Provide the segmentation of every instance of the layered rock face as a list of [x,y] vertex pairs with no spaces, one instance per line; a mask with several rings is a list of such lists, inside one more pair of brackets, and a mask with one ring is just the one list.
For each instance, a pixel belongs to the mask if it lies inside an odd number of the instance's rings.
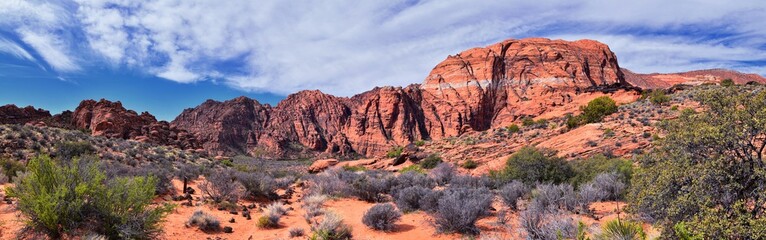
[[83,100],[72,114],[70,121],[74,128],[79,129],[89,129],[94,136],[103,136],[111,138],[116,138],[131,139],[164,145],[175,146],[184,149],[197,149],[199,146],[194,136],[184,131],[171,127],[169,123],[164,121],[157,121],[155,117],[146,112],[138,114],[134,111],[125,109],[119,101],[113,102],[102,99],[100,101],[90,100]]
[[281,157],[297,152],[305,153],[320,152],[345,155],[357,153],[363,155],[382,155],[393,146],[402,146],[417,140],[456,136],[469,131],[482,131],[493,127],[504,126],[526,116],[536,116],[548,110],[566,105],[585,92],[617,89],[627,86],[615,56],[606,45],[588,40],[572,42],[544,39],[526,39],[522,40],[509,40],[483,48],[475,48],[449,57],[433,69],[423,84],[404,87],[382,87],[347,98],[336,97],[316,91],[303,91],[293,94],[273,108],[243,97],[224,102],[208,101],[193,109],[186,109],[171,125],[191,132],[204,144],[204,148],[216,154],[246,153],[251,154],[267,153],[266,156]]
[[47,118],[51,117],[49,111],[41,109],[36,109],[31,106],[20,108],[12,104],[0,106],[0,124],[23,124],[40,121]]
[[723,69],[712,69],[691,71],[687,72],[662,74],[658,73],[646,74],[635,73],[626,69],[622,69],[625,74],[626,81],[631,84],[642,89],[654,89],[669,88],[678,84],[692,85],[711,84],[719,83],[725,79],[731,79],[737,84],[742,84],[755,83],[766,84],[766,78],[756,74],[747,74],[735,71]]

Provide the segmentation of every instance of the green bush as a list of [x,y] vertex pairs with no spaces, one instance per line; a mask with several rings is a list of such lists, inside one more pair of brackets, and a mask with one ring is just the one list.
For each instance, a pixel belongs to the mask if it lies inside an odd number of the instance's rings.
[[616,102],[607,96],[602,96],[590,101],[586,106],[581,107],[582,115],[586,123],[593,123],[602,121],[603,118],[608,115],[617,112],[618,108],[617,107]]
[[466,169],[474,169],[478,167],[478,163],[477,163],[474,161],[469,159],[469,160],[464,161],[460,166]]
[[575,174],[570,180],[570,183],[575,186],[579,186],[584,183],[586,183],[594,179],[598,174],[614,172],[618,174],[623,182],[629,183],[633,173],[633,165],[631,161],[625,159],[615,158],[608,158],[603,155],[596,155],[586,159],[580,159],[568,162],[572,167]]
[[399,172],[402,174],[409,172],[413,172],[422,174],[426,174],[426,172],[420,165],[414,164],[413,165],[406,167],[402,168]]
[[566,118],[566,124],[569,129],[572,129],[577,127],[585,123],[584,119],[582,115],[572,116],[574,115],[569,114]]
[[730,87],[735,85],[734,81],[731,79],[725,79],[721,81],[721,86],[726,87]]
[[529,117],[526,117],[522,119],[522,126],[530,126],[535,124],[535,120],[534,122],[533,118]]
[[387,152],[386,157],[390,158],[394,158],[399,157],[402,153],[403,149],[404,148],[400,146],[396,146],[394,147],[393,147]]
[[432,169],[436,167],[439,163],[442,163],[442,159],[439,155],[435,154],[432,154],[430,155],[420,162],[420,166],[425,169]]
[[30,160],[26,172],[18,177],[15,186],[8,189],[8,195],[17,198],[18,208],[28,219],[29,226],[46,234],[52,238],[59,238],[63,234],[77,229],[85,224],[98,223],[87,227],[98,233],[116,239],[151,239],[157,237],[160,230],[159,223],[170,209],[168,205],[161,207],[149,207],[154,194],[157,179],[152,177],[118,178],[107,181],[105,173],[99,168],[97,163],[76,158],[65,164],[59,164],[47,156],[39,156]]
[[651,103],[658,105],[662,105],[670,101],[670,97],[666,95],[665,91],[663,90],[654,90],[649,93],[649,94],[648,98]]
[[515,124],[512,124],[508,126],[507,125],[506,130],[511,133],[516,133],[520,131],[520,127],[519,126]]
[[421,146],[425,145],[425,141],[423,140],[418,140],[414,142],[415,145],[420,147]]
[[515,153],[507,160],[504,168],[498,171],[490,171],[490,177],[502,182],[509,182],[512,180],[518,180],[528,184],[552,182],[553,183],[561,183],[566,181],[575,174],[569,164],[562,158],[555,156],[555,152],[547,149],[539,149],[527,146]]

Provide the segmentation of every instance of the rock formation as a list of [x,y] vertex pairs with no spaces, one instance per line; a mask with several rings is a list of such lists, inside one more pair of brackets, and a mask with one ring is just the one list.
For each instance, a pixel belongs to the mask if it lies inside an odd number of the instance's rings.
[[27,124],[25,123],[40,121],[47,118],[51,117],[49,111],[41,109],[36,109],[31,106],[20,108],[12,104],[0,106],[0,124]]
[[394,146],[403,146],[416,140],[435,139],[459,135],[469,131],[481,131],[519,121],[521,117],[535,116],[570,103],[584,93],[594,91],[610,91],[628,87],[615,56],[606,45],[588,40],[572,41],[537,39],[509,40],[483,48],[475,48],[449,57],[434,68],[422,85],[376,88],[349,98],[336,97],[316,91],[303,91],[293,94],[273,108],[243,97],[224,102],[208,101],[195,108],[187,109],[173,121],[172,125],[194,134],[204,144],[204,148],[216,154],[246,153],[251,154],[266,153],[273,158],[296,152],[305,153],[320,152],[336,154],[382,155]]
[[92,135],[97,136],[104,136],[110,138],[116,138],[131,139],[164,145],[175,146],[184,149],[197,149],[199,146],[194,136],[178,129],[171,127],[169,123],[165,121],[157,121],[155,117],[147,112],[144,112],[139,115],[134,111],[125,109],[119,101],[113,102],[102,99],[100,101],[90,100],[83,100],[72,115],[71,120],[72,126],[77,129],[86,129],[91,131]]

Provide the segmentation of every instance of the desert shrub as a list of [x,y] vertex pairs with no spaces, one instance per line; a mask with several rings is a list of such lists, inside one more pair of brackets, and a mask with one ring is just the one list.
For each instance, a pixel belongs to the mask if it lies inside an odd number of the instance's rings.
[[666,122],[659,126],[666,134],[664,138],[657,141],[655,149],[639,158],[640,166],[634,175],[627,195],[629,211],[653,221],[663,230],[663,235],[669,237],[675,236],[673,226],[683,222],[690,232],[698,233],[703,239],[766,239],[766,208],[762,208],[766,193],[761,186],[766,186],[766,168],[763,157],[763,137],[766,133],[766,110],[766,92],[761,86],[751,90],[741,87],[724,88],[713,88],[695,93],[694,98],[707,110],[696,114],[681,116],[677,119]]
[[287,209],[285,206],[282,202],[274,202],[266,206],[266,211],[267,211],[271,213],[272,212],[276,215],[283,215],[287,214]]
[[14,178],[16,177],[19,172],[24,172],[26,169],[24,165],[20,162],[3,158],[1,159],[0,160],[0,165],[2,168],[2,173],[8,177],[8,181],[10,182],[14,182]]
[[29,218],[29,224],[36,229],[44,232],[53,238],[57,238],[63,233],[74,229],[85,220],[82,215],[87,208],[88,198],[95,195],[104,188],[100,186],[105,177],[98,169],[95,164],[87,163],[80,164],[76,158],[70,166],[59,166],[47,156],[39,156],[29,161],[26,172],[18,177],[16,186],[9,189],[9,195],[18,198],[18,209]]
[[71,141],[65,141],[58,143],[55,147],[55,151],[51,154],[58,159],[67,161],[71,160],[76,157],[95,153],[96,149],[88,142],[84,141],[77,141],[79,142]]
[[663,90],[654,90],[650,92],[648,98],[651,103],[658,105],[662,105],[670,101],[670,97],[666,95],[665,91]]
[[505,185],[499,189],[498,194],[506,205],[513,210],[517,210],[517,204],[518,200],[528,193],[530,189],[526,185],[519,181],[515,180]]
[[554,209],[558,209],[570,211],[575,209],[578,204],[578,198],[574,191],[574,188],[568,184],[560,184],[556,185],[548,183],[550,184],[539,184],[533,192],[534,197],[533,201],[541,207],[545,209],[551,208]]
[[535,122],[533,118],[529,117],[526,117],[522,119],[522,126],[530,126],[534,124],[535,124]]
[[386,154],[386,157],[391,158],[395,158],[400,156],[401,155],[404,148],[400,146],[394,146],[396,147],[392,147]]
[[495,188],[495,182],[487,176],[479,176],[477,177],[469,175],[456,175],[452,177],[450,183],[450,187],[453,188]]
[[165,216],[172,210],[172,206],[168,204],[164,204],[157,207],[150,207],[156,192],[157,178],[149,176],[142,177],[121,177],[109,180],[104,191],[100,194],[97,194],[93,201],[101,227],[100,233],[113,238],[117,237],[123,239],[150,239],[158,237],[162,230],[160,224]]
[[418,140],[414,142],[414,145],[419,147],[425,145],[425,141],[423,140]]
[[351,239],[352,235],[352,230],[350,226],[344,223],[342,218],[339,214],[332,212],[328,212],[325,216],[321,222],[312,225],[312,231],[314,232],[310,238],[310,239],[335,240],[342,240]]
[[187,222],[186,225],[188,227],[196,226],[201,230],[205,232],[216,232],[221,230],[220,220],[214,216],[204,212],[201,210],[196,210],[192,215]]
[[0,172],[0,184],[4,184],[9,183],[9,177],[4,174],[5,173]]
[[420,209],[427,212],[432,213],[438,211],[439,201],[443,196],[445,192],[441,191],[432,190],[419,199],[418,204]]
[[469,160],[464,161],[460,166],[466,169],[474,169],[478,167],[478,163],[474,161],[469,159]]
[[569,113],[566,117],[566,124],[567,128],[572,129],[577,127],[585,123],[584,119],[585,118],[581,115],[574,116],[570,114]]
[[289,230],[289,237],[292,238],[301,237],[305,235],[305,232],[303,228],[297,227],[291,227]]
[[270,199],[275,199],[278,197],[275,192],[276,190],[276,181],[270,176],[266,174],[259,172],[237,172],[236,177],[237,181],[242,184],[245,190],[245,196],[251,198],[266,197]]
[[294,183],[296,179],[295,177],[287,176],[283,177],[281,177],[274,179],[274,184],[276,188],[281,189],[287,189],[291,186],[290,185]]
[[327,197],[323,195],[309,195],[303,198],[302,208],[306,211],[304,217],[308,222],[314,217],[321,215],[323,212],[322,207],[324,203],[327,199]]
[[596,155],[586,159],[580,159],[569,162],[576,174],[569,181],[575,186],[591,181],[598,175],[604,173],[614,173],[618,175],[619,180],[625,183],[629,182],[633,173],[633,164],[630,160],[618,158],[609,158],[603,155]]
[[425,169],[432,169],[439,165],[441,162],[442,164],[442,159],[439,155],[435,154],[431,154],[420,162],[420,166]]
[[720,84],[721,86],[726,87],[730,87],[735,85],[734,81],[731,79],[727,79],[729,78],[722,80]]
[[362,221],[365,225],[373,229],[377,230],[388,231],[393,230],[395,223],[401,219],[402,213],[398,210],[393,205],[389,203],[383,204],[376,204],[367,211],[364,215]]
[[405,212],[411,212],[420,209],[420,200],[424,198],[428,194],[433,190],[419,186],[411,186],[397,191],[395,198],[395,202],[398,208]]
[[60,164],[46,156],[37,156],[29,161],[26,172],[18,177],[15,186],[8,189],[8,195],[17,198],[18,208],[27,218],[29,226],[44,233],[53,238],[58,238],[64,233],[77,229],[87,222],[95,221],[97,224],[89,226],[97,233],[106,235],[111,238],[126,238],[149,239],[156,237],[161,230],[159,224],[170,209],[167,205],[156,207],[150,207],[154,194],[154,185],[157,179],[152,177],[125,177],[108,180],[96,162],[75,158],[64,164]]
[[205,181],[198,185],[202,193],[211,199],[216,203],[227,201],[231,203],[236,203],[243,188],[241,184],[237,182],[233,171],[229,170],[220,170],[206,176]]
[[146,165],[139,168],[133,176],[150,176],[156,178],[157,180],[154,187],[155,189],[155,193],[159,195],[171,194],[175,194],[175,188],[172,183],[172,179],[173,175],[169,170],[173,166],[165,166],[159,167],[156,165]]
[[574,173],[570,165],[563,159],[556,156],[554,151],[543,149],[539,149],[532,147],[524,147],[514,154],[507,160],[504,168],[498,171],[490,171],[490,176],[494,179],[500,182],[508,182],[512,180],[518,180],[525,183],[530,184],[541,182],[548,182],[559,183],[564,182],[570,178]]
[[592,183],[587,183],[580,186],[578,190],[577,197],[577,207],[584,213],[593,213],[589,207],[591,203],[603,200],[608,197],[608,193],[602,189],[601,189]]
[[279,227],[279,221],[284,214],[286,214],[286,210],[281,203],[271,203],[267,208],[263,216],[259,217],[256,222],[256,226],[260,228],[275,228]]
[[519,126],[515,124],[512,124],[508,126],[507,125],[506,130],[511,133],[516,133],[520,131],[520,127]]
[[610,240],[614,239],[627,240],[645,240],[646,236],[640,224],[638,223],[627,221],[621,221],[618,219],[609,221],[602,226],[601,233],[597,234],[595,237],[596,240]]
[[467,234],[478,234],[479,230],[475,225],[478,218],[487,214],[491,205],[493,195],[485,188],[483,189],[451,189],[445,190],[444,194],[438,202],[438,207],[434,214],[434,223],[438,231],[446,233],[457,232]]
[[396,191],[409,187],[414,186],[419,186],[430,189],[436,186],[435,181],[424,174],[417,173],[413,172],[406,172],[401,174],[394,178],[392,182],[391,193],[396,196]]
[[557,210],[548,209],[543,206],[532,203],[528,206],[526,210],[522,211],[519,217],[519,221],[522,228],[526,234],[528,239],[542,239],[546,240],[563,239],[573,239],[577,233],[577,228],[574,223],[574,220]]
[[583,120],[587,123],[593,123],[602,121],[603,118],[608,115],[617,112],[618,109],[616,105],[616,102],[607,96],[604,96],[593,99],[587,105],[580,108],[582,112]]
[[[341,177],[345,171],[340,172],[328,171],[323,172],[323,173],[311,176],[310,180],[312,183],[309,189],[310,194],[315,194],[333,196],[339,197],[348,195],[348,186],[346,182]],[[358,175],[351,173],[354,178],[358,176]],[[349,181],[353,181],[350,178]]]
[[596,176],[596,177],[592,182],[593,186],[604,192],[605,196],[600,200],[617,200],[621,198],[626,190],[626,186],[620,178],[618,174],[614,172],[608,173],[602,173]]
[[200,166],[199,166],[192,164],[184,164],[177,170],[175,175],[181,179],[196,180],[202,173]]
[[352,191],[354,196],[356,196],[362,200],[369,202],[380,202],[385,200],[385,195],[389,190],[392,184],[392,180],[390,178],[384,177],[379,178],[366,175],[353,181],[351,184]]
[[414,164],[409,166],[408,166],[401,169],[399,172],[402,173],[415,172],[413,173],[425,174],[426,172],[420,165]]
[[440,163],[434,168],[429,172],[429,176],[439,185],[443,185],[451,181],[452,178],[455,174],[455,170],[453,166],[451,164],[442,162],[443,163]]

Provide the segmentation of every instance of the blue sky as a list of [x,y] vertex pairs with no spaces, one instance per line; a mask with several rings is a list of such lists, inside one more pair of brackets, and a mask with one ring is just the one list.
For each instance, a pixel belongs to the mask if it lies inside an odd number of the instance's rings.
[[456,1],[448,0],[428,1],[394,0],[389,1],[173,0],[132,1],[128,0],[2,0],[0,4],[0,104],[32,105],[50,110],[54,113],[73,108],[84,98],[119,100],[127,107],[139,111],[149,111],[160,119],[171,120],[185,108],[193,107],[207,99],[224,100],[243,95],[255,98],[264,103],[275,104],[287,94],[304,89],[316,89],[342,96],[349,96],[382,85],[404,85],[421,82],[433,66],[450,54],[510,38],[541,37],[572,40],[587,38],[607,43],[618,56],[621,66],[639,72],[674,72],[710,68],[727,68],[764,75],[766,71],[766,1],[658,1],[569,0],[565,1]]

